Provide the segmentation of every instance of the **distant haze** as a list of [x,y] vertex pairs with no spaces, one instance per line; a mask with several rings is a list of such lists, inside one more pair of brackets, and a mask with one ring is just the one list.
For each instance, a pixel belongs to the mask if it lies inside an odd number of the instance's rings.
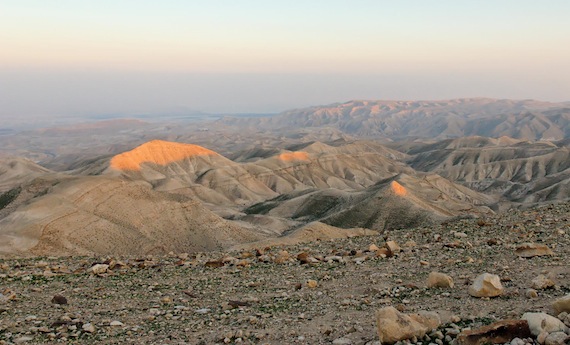
[[276,112],[292,108],[357,99],[445,99],[462,97],[527,98],[555,101],[570,101],[570,22],[566,19],[570,9],[569,1],[422,1],[418,0],[390,1],[177,1],[147,2],[130,0],[120,1],[59,1],[8,0],[0,2],[0,47],[0,119],[109,114],[162,114],[170,112],[201,111],[213,113]]

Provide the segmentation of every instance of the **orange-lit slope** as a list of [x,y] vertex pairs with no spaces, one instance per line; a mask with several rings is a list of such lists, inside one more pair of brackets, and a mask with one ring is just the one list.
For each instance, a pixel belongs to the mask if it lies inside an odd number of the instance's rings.
[[391,188],[395,195],[402,196],[406,196],[407,194],[407,190],[402,185],[395,181],[392,181],[391,184]]
[[165,165],[191,157],[200,156],[219,156],[216,152],[207,149],[197,145],[177,143],[158,140],[153,140],[142,145],[130,151],[117,155],[111,159],[110,167],[119,170],[137,171],[141,169],[141,164],[148,162],[160,165]]
[[278,156],[279,159],[283,161],[308,161],[309,159],[309,155],[305,152],[300,151],[296,152],[289,152],[283,153]]

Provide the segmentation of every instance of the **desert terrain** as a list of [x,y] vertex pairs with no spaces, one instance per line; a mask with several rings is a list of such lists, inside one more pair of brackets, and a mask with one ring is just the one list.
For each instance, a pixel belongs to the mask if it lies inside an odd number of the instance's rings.
[[[190,344],[238,343],[281,344],[370,344],[395,342],[378,332],[376,310],[391,306],[403,313],[438,312],[438,324],[397,340],[425,344],[466,343],[464,332],[505,319],[520,319],[525,312],[545,312],[561,320],[560,332],[568,332],[570,317],[552,303],[570,293],[569,238],[570,172],[570,104],[477,98],[434,101],[356,101],[292,110],[271,116],[206,116],[202,119],[112,119],[39,128],[3,128],[0,136],[0,343],[143,343]],[[530,320],[532,334],[520,333],[504,342],[554,344],[562,338],[553,328],[538,334]],[[473,296],[471,287],[482,273],[497,274],[501,293]],[[432,287],[427,278],[431,272],[445,274],[444,283]],[[526,256],[529,246],[541,252]]]

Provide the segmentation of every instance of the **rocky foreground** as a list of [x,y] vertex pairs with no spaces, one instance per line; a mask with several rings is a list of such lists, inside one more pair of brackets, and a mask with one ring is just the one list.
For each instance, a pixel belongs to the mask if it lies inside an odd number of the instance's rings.
[[290,246],[224,253],[174,254],[162,257],[37,257],[0,260],[0,344],[36,343],[127,344],[373,344],[386,343],[461,344],[507,343],[518,345],[533,343],[552,345],[569,343],[570,321],[570,203],[513,212],[483,219],[464,219],[428,228],[389,231],[377,236],[367,236]]

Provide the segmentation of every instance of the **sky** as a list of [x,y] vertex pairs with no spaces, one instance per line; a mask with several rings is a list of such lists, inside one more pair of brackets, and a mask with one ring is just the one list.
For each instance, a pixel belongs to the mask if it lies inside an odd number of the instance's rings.
[[566,0],[345,0],[186,0],[147,1],[143,0],[0,0],[0,120],[64,116],[88,116],[102,114],[165,114],[171,112],[200,111],[214,113],[272,113],[294,108],[359,99],[423,100],[468,97],[484,97],[570,101],[570,1]]

